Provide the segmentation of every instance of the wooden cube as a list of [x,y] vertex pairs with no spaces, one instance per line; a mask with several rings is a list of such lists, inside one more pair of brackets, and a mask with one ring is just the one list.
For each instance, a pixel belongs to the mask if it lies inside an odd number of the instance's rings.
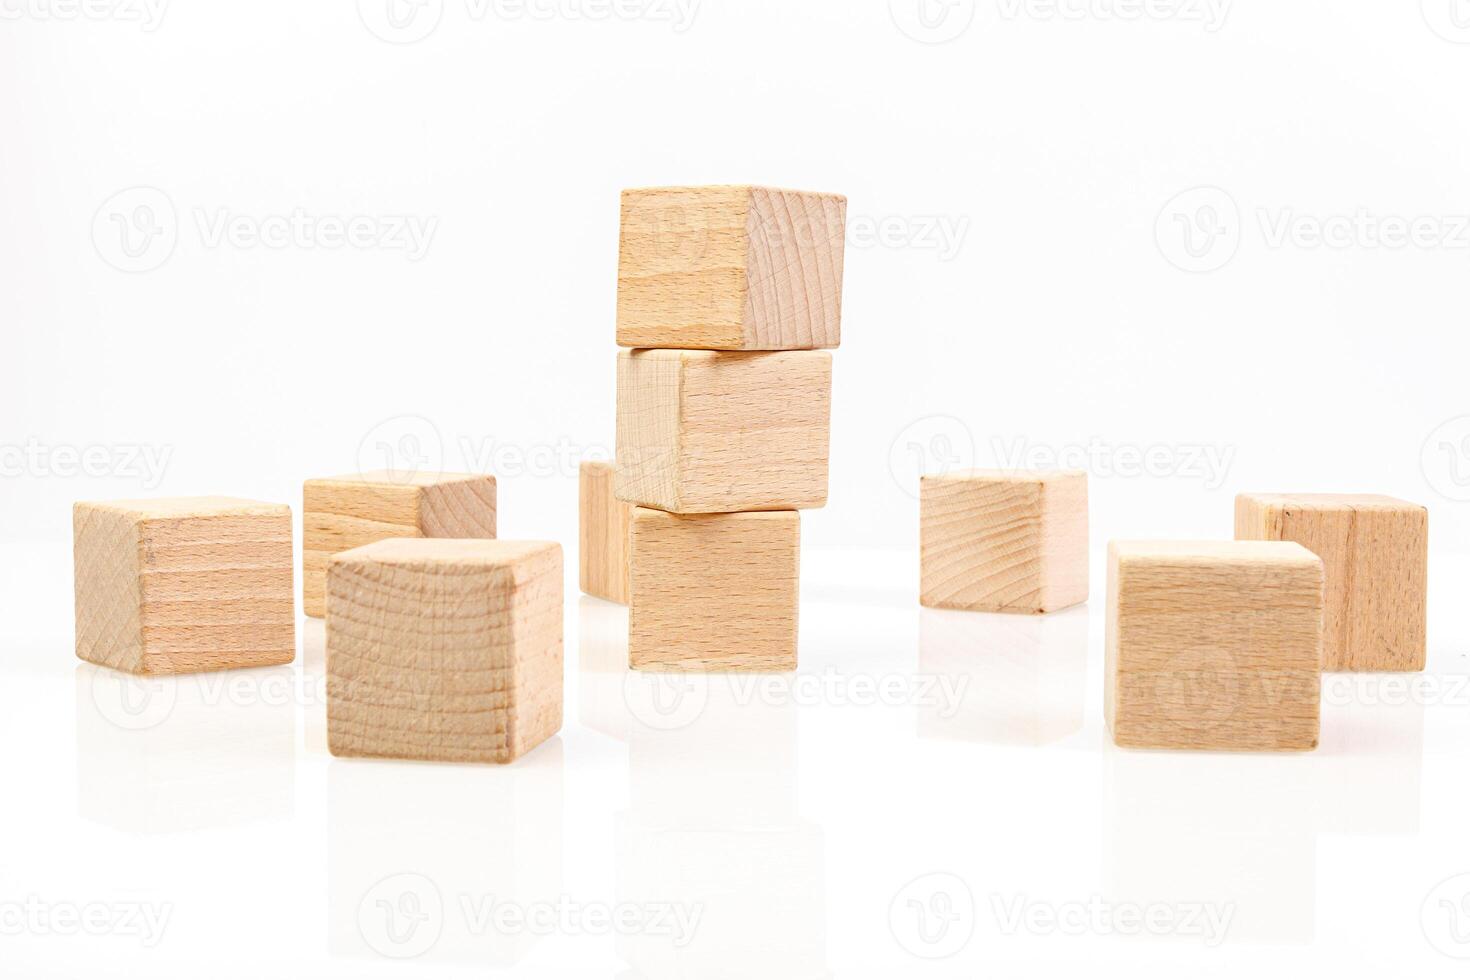
[[497,486],[495,477],[463,474],[418,474],[407,477],[386,472],[370,472],[365,474],[308,480],[303,487],[303,603],[305,615],[319,618],[325,615],[325,580],[327,561],[332,554],[389,538],[408,537],[443,538],[495,538],[497,533]]
[[1043,613],[1085,602],[1089,593],[1087,475],[1080,471],[1023,471],[971,470],[940,476],[923,476],[920,482],[920,601],[923,606],[990,612]]
[[628,347],[728,350],[785,350],[831,348],[839,345],[845,233],[846,199],[840,195],[800,192],[745,186],[636,189],[622,192],[616,343]]
[[629,620],[629,661],[635,670],[788,671],[796,669],[800,519],[796,511],[778,511],[684,516],[641,507],[634,509],[631,530],[631,596]]
[[1322,558],[1326,575],[1323,669],[1327,671],[1423,671],[1426,661],[1426,604],[1428,548],[1428,516],[1425,507],[1384,496],[1335,494],[1244,494],[1237,497],[1235,535],[1238,539],[1297,541]]
[[749,353],[667,350],[620,351],[618,365],[617,456],[615,491],[620,500],[677,513],[718,513],[823,507],[827,497],[831,377],[831,354],[820,351]]
[[562,716],[563,654],[562,554],[559,544],[481,539],[389,539],[333,555],[328,561],[326,635],[328,688],[328,742],[332,754],[460,762],[510,763],[559,730]]
[[1323,562],[1305,548],[1292,542],[1114,542],[1109,550],[1106,662],[1106,715],[1116,743],[1125,747],[1238,750],[1308,750],[1318,743],[1323,599]]
[[579,470],[579,577],[581,592],[626,606],[629,592],[628,542],[632,505],[616,499],[613,490],[615,467],[611,462],[583,461]]
[[84,661],[138,674],[169,674],[288,664],[296,654],[291,512],[288,506],[222,497],[79,502],[74,507],[74,559],[76,654]]

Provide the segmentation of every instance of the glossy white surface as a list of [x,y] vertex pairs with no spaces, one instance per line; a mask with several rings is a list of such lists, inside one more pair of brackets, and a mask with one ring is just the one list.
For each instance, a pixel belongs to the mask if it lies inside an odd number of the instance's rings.
[[[801,671],[794,677],[673,680],[623,670],[625,610],[568,591],[566,721],[561,735],[505,769],[332,759],[324,749],[322,625],[305,620],[302,660],[288,668],[139,682],[71,660],[69,631],[17,630],[0,689],[5,786],[0,893],[7,976],[290,977],[469,976],[509,968],[522,977],[1113,976],[1303,976],[1462,976],[1470,949],[1470,692],[1464,627],[1452,620],[1468,578],[1456,563],[1432,566],[1431,670],[1420,678],[1329,676],[1319,751],[1287,756],[1121,752],[1108,743],[1101,718],[1102,602],[1040,619],[934,612],[915,606],[909,553],[809,550],[805,560]],[[37,618],[66,597],[53,578],[30,605]],[[87,914],[95,936],[67,918]]]
[[[207,978],[540,977],[1204,978],[1464,978],[1470,946],[1470,626],[1465,620],[1470,532],[1467,258],[1470,254],[1470,0],[1058,0],[252,0],[0,0],[0,977]],[[507,770],[335,761],[323,749],[320,624],[306,623],[292,668],[133,689],[72,659],[71,502],[221,492],[299,507],[304,478],[385,468],[495,473],[502,537],[575,541],[577,462],[613,453],[619,192],[630,186],[747,181],[848,196],[842,346],[834,355],[830,505],[803,515],[802,667],[796,687],[712,685],[683,697],[620,672],[622,612],[568,593],[566,723],[558,739]],[[1115,752],[1102,726],[1101,577],[1088,609],[1039,621],[922,613],[915,602],[918,474],[960,467],[1086,467],[1096,556],[1108,539],[1228,537],[1239,491],[1388,493],[1431,506],[1431,670],[1416,698],[1398,680],[1330,681],[1320,750],[1284,758]],[[487,927],[490,896],[518,907],[565,897],[584,918],[653,902],[703,910],[694,940]],[[1191,915],[1209,908],[1231,921],[1214,947]],[[1181,935],[1123,935],[1144,912]],[[131,916],[168,913],[160,941]]]

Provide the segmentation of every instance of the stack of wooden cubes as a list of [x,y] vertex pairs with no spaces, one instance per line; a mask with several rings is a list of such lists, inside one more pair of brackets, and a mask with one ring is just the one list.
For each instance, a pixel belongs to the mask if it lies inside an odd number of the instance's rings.
[[832,349],[839,344],[846,201],[838,195],[735,186],[628,190],[622,196],[617,318],[618,363],[615,498],[632,507],[627,541],[630,665],[647,670],[794,670],[796,665],[800,510],[824,506],[827,492]]

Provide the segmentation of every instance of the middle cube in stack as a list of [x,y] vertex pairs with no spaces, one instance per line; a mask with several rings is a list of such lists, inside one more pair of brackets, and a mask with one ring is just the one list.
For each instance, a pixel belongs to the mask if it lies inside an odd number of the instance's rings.
[[[831,355],[820,349],[837,345],[846,200],[838,196],[746,188],[682,189],[624,192],[619,278],[619,343],[638,348],[619,353],[616,497],[634,505],[630,534],[630,665],[637,670],[791,670],[796,668],[800,509],[822,507],[827,499]],[[734,315],[744,318],[721,332],[707,328]],[[689,248],[690,239],[720,243],[720,248]],[[786,303],[756,302],[765,295],[785,296]]]

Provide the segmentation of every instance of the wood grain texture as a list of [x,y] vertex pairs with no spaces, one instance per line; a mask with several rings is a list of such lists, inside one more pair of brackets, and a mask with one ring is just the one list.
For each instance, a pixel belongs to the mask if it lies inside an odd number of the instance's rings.
[[615,468],[612,463],[600,461],[583,461],[579,470],[579,579],[581,591],[589,595],[625,605],[629,602],[629,532],[633,506],[615,498],[613,490]]
[[793,350],[837,347],[839,343],[847,200],[840,195],[744,186],[638,188],[622,194],[616,343],[624,347],[724,350]]
[[827,498],[832,355],[822,351],[728,353],[680,350],[621,351],[618,362],[617,461],[615,492],[620,500],[677,513],[719,513],[823,507]]
[[509,763],[558,732],[562,718],[563,650],[562,553],[556,543],[422,538],[385,540],[333,555],[328,563],[326,632],[329,748],[334,755],[466,762]]
[[497,529],[497,485],[494,477],[464,474],[418,474],[411,476],[371,471],[365,474],[307,480],[303,492],[303,606],[306,615],[321,618],[325,613],[325,575],[330,555],[388,538],[409,537],[450,538],[496,538]]
[[682,516],[641,507],[634,509],[631,532],[631,595],[629,619],[629,662],[635,670],[758,671],[788,671],[796,669],[800,518],[796,511],[783,511]]
[[1089,587],[1087,475],[1080,471],[1021,471],[977,470],[920,478],[920,601],[923,606],[990,612],[1045,613],[1087,601]]
[[74,507],[74,558],[76,653],[81,660],[138,674],[168,674],[278,665],[292,662],[296,653],[291,514],[288,506],[222,497],[79,502]]
[[1288,542],[1113,542],[1109,550],[1106,662],[1106,715],[1116,743],[1124,747],[1258,751],[1313,749],[1318,743],[1324,571],[1320,559],[1300,545]]
[[1235,534],[1238,539],[1292,541],[1302,544],[1323,559],[1326,576],[1323,669],[1327,671],[1422,671],[1427,660],[1427,599],[1428,515],[1425,507],[1386,496],[1343,494],[1243,494],[1237,497]]

